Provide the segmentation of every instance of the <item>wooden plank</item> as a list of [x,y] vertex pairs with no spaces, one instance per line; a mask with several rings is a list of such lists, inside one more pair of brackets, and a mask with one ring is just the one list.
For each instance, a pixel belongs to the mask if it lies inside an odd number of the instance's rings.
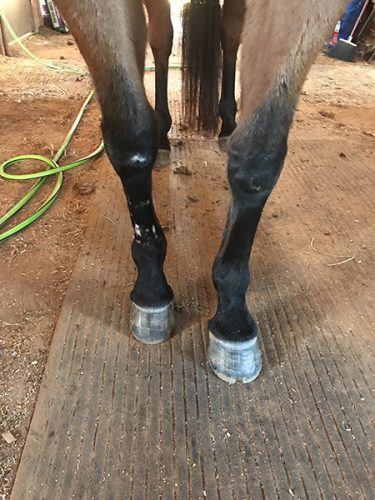
[[[175,175],[171,167],[154,171],[155,196],[162,225],[168,227],[169,254],[165,265],[179,305],[177,337],[160,346],[143,346],[128,334],[129,289],[124,286],[134,280],[134,268],[130,255],[131,230],[120,183],[107,164],[85,242],[75,268],[56,329],[44,378],[12,494],[12,500],[87,498],[240,498],[371,498],[375,460],[369,445],[375,438],[373,419],[374,394],[367,385],[374,372],[373,315],[374,276],[366,262],[330,267],[326,265],[327,257],[311,251],[309,227],[316,228],[322,221],[337,229],[339,237],[367,242],[368,262],[373,262],[375,234],[369,230],[375,209],[371,192],[375,174],[365,153],[340,166],[340,176],[332,166],[343,145],[327,141],[291,141],[288,166],[263,217],[252,260],[254,281],[249,300],[260,327],[265,363],[259,379],[250,385],[232,387],[217,379],[207,366],[206,322],[216,303],[209,270],[221,238],[229,196],[226,188],[225,155],[217,150],[215,141],[187,140],[173,149],[174,158],[188,167],[192,176]],[[362,217],[344,218],[342,214],[354,209]]]
[[43,21],[43,16],[42,18],[40,7],[39,0],[31,0],[31,3],[34,21],[34,30],[37,32],[42,25],[44,24]]
[[0,54],[2,55],[6,55],[5,44],[3,30],[3,23],[1,19],[0,20]]

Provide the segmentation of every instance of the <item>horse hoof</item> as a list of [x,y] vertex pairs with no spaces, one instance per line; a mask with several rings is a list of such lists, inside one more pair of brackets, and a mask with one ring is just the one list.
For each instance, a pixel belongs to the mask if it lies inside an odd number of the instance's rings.
[[169,150],[161,149],[159,149],[158,152],[155,162],[155,167],[163,167],[169,165],[171,161],[171,154]]
[[221,379],[230,384],[233,384],[238,381],[244,383],[249,383],[257,378],[262,368],[262,357],[258,342],[257,336],[251,339],[240,342],[226,341],[217,338],[209,331],[209,341],[208,356],[210,365],[216,375]]
[[227,152],[228,150],[228,145],[230,137],[231,136],[221,136],[223,137],[219,137],[219,146],[221,150],[222,151]]
[[131,306],[130,321],[130,325],[132,333],[136,339],[145,344],[156,344],[164,342],[170,339],[175,325],[174,310],[173,300],[171,303],[160,307],[142,307],[132,302]]

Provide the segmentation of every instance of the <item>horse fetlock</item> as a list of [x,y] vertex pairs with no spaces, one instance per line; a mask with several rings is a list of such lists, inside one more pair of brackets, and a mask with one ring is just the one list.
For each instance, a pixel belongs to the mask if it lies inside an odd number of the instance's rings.
[[173,293],[168,283],[163,270],[163,265],[166,253],[166,241],[163,233],[159,231],[155,233],[151,230],[147,231],[137,225],[135,228],[135,237],[132,246],[132,256],[138,271],[138,275],[133,289],[131,293],[132,300],[139,305],[143,307],[153,307],[162,305],[171,301],[173,297]]
[[169,286],[163,270],[159,269],[147,270],[138,268],[138,275],[133,289],[130,294],[132,301],[141,307],[150,308],[157,307],[161,307],[169,303],[173,300],[173,292],[170,286]]
[[222,150],[224,151],[228,151],[229,149],[229,140],[237,125],[235,120],[233,119],[223,119],[222,117],[222,124],[219,135],[219,144]]
[[168,109],[167,110],[163,110],[157,109],[157,112],[159,116],[160,126],[160,128],[161,132],[167,134],[169,131],[171,127],[172,123],[172,119]]
[[222,96],[220,100],[219,107],[219,114],[222,121],[221,129],[219,137],[227,137],[231,136],[237,125],[236,122],[237,106],[234,96],[226,97],[226,98]]
[[257,326],[247,307],[244,295],[230,298],[229,295],[226,299],[219,295],[219,302],[217,310],[214,316],[209,321],[209,330],[218,338],[225,340],[237,342],[245,340],[248,340],[257,334]]
[[222,135],[220,133],[219,140],[219,146],[221,150],[221,151],[226,152],[228,151],[229,143],[230,136]]
[[237,112],[237,106],[236,102],[232,96],[231,97],[225,98],[221,97],[219,104],[219,111],[220,117],[224,120],[231,121],[229,120],[233,121],[233,118]]

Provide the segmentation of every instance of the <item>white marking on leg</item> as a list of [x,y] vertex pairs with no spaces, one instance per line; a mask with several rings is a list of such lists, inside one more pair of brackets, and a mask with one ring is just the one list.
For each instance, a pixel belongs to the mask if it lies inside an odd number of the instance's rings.
[[135,154],[130,158],[130,162],[134,162],[143,163],[141,164],[145,163],[145,156],[142,155],[138,153],[139,154]]
[[251,177],[249,183],[249,185],[250,191],[254,191],[257,192],[261,191],[261,186],[254,184],[254,179],[255,178]]
[[141,237],[142,235],[139,225],[135,224],[134,227],[134,229],[136,236]]

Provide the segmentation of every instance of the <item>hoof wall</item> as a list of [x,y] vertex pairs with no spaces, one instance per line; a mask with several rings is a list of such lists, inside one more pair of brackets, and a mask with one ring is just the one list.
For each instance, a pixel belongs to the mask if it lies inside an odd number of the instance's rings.
[[171,161],[171,152],[168,150],[163,149],[159,149],[158,152],[155,162],[155,167],[163,167],[169,165]]
[[209,343],[208,354],[210,366],[219,378],[230,384],[234,384],[235,382],[248,383],[256,379],[261,371],[262,365],[262,357],[257,337],[241,342],[226,341],[217,338],[209,331]]
[[221,150],[222,151],[227,152],[228,150],[228,145],[230,137],[231,136],[221,136],[223,137],[219,137],[219,146]]
[[130,325],[132,333],[136,339],[145,344],[156,344],[164,342],[170,339],[172,335],[175,323],[174,310],[173,302],[172,302],[164,306],[158,307],[141,307],[133,303],[131,304]]

